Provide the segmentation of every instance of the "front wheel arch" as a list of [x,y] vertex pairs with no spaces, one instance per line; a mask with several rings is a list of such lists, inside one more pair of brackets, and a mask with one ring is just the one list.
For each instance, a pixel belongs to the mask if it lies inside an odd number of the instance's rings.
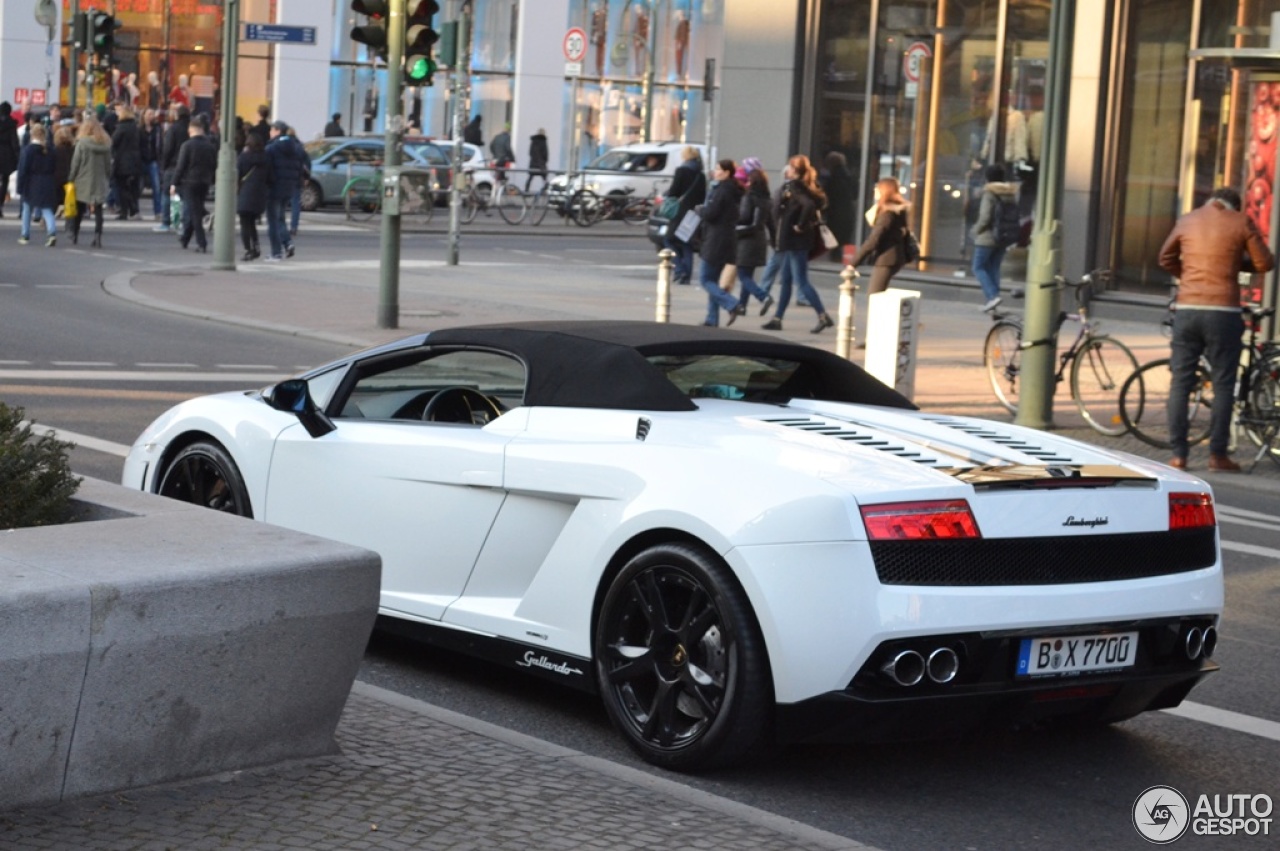
[[[234,496],[234,508],[220,508],[219,510],[249,518],[254,518],[252,506],[244,479],[232,455],[218,439],[204,432],[190,432],[170,443],[157,465],[151,484],[151,492],[165,497],[165,481],[172,467],[181,460],[188,451],[204,447],[211,462],[224,467]],[[194,504],[203,504],[186,499]]]

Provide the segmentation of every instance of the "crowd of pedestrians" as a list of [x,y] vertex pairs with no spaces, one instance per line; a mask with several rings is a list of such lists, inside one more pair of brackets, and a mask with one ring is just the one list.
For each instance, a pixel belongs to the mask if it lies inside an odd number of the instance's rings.
[[[77,245],[85,218],[93,216],[92,248],[102,248],[104,223],[108,217],[121,221],[142,219],[144,194],[150,193],[149,215],[158,221],[152,231],[177,235],[181,248],[208,251],[207,202],[217,177],[220,130],[208,113],[191,114],[190,107],[177,97],[167,110],[145,109],[138,113],[127,99],[78,112],[53,105],[47,111],[15,110],[9,102],[0,103],[0,218],[4,215],[12,175],[22,223],[19,244],[30,244],[32,221],[45,224],[47,247],[57,245],[57,216],[62,215],[70,241]],[[257,228],[265,216],[270,246],[269,262],[294,257],[303,186],[310,172],[310,158],[287,123],[271,119],[270,106],[259,106],[256,123],[249,124],[237,116],[229,132],[237,154],[237,208],[246,262],[262,257]]]

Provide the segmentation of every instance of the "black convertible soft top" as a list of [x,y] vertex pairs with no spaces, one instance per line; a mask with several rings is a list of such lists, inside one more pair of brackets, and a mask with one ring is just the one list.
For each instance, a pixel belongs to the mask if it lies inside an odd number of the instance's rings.
[[591,320],[534,322],[449,328],[431,332],[424,337],[427,345],[478,346],[508,351],[523,359],[529,371],[524,401],[526,405],[674,411],[697,409],[695,403],[646,358],[658,355],[719,355],[775,358],[796,361],[801,365],[779,392],[789,396],[911,409],[917,406],[852,363],[829,352],[759,334],[728,329],[632,321]]

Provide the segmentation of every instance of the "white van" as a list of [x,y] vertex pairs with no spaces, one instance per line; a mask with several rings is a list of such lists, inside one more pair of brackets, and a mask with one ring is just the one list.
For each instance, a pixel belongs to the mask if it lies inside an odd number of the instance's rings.
[[[676,169],[682,162],[681,152],[688,144],[696,149],[705,162],[706,150],[704,145],[682,142],[640,142],[609,150],[573,175],[573,190],[585,188],[599,195],[624,195],[647,196],[656,190],[660,192],[670,184]],[[570,193],[569,178],[563,174],[550,181],[550,193],[553,201]]]

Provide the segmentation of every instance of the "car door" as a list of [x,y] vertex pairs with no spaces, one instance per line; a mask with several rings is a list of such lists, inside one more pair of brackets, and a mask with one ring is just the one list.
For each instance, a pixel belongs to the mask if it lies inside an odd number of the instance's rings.
[[394,355],[358,368],[329,408],[336,430],[314,439],[301,427],[289,429],[278,438],[271,463],[265,521],[368,548],[383,556],[381,608],[389,614],[436,621],[461,593],[505,497],[503,486],[503,456],[511,435],[481,424],[498,414],[490,413],[471,421],[423,419],[427,403],[445,388],[463,387],[500,400],[499,409],[518,406],[523,392],[523,366],[505,356],[469,351],[434,353],[424,350]]

